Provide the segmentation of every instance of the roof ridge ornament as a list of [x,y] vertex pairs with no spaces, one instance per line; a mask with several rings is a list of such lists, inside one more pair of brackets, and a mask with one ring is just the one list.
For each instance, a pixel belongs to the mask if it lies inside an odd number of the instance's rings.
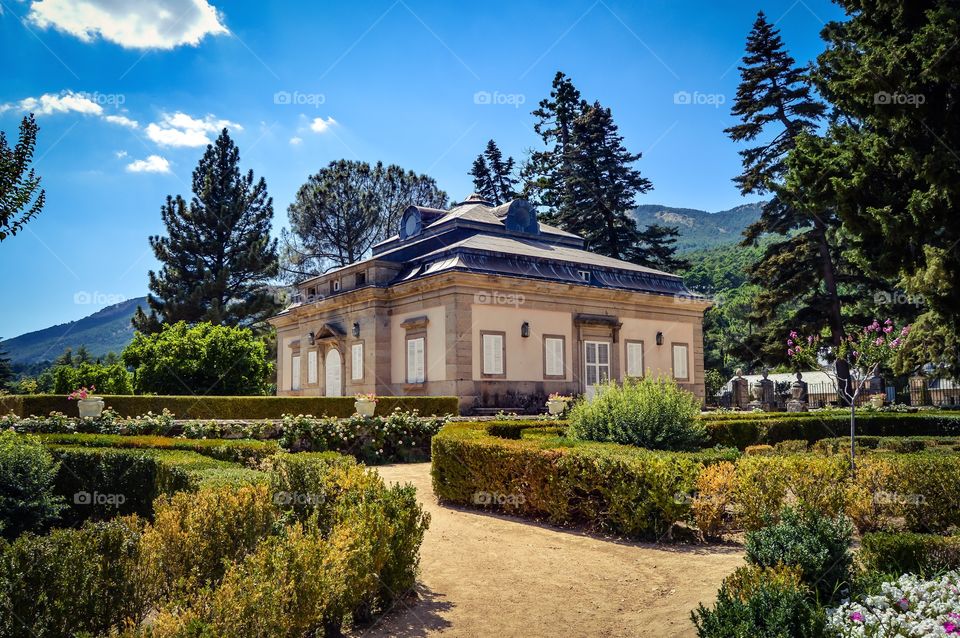
[[494,203],[486,199],[481,195],[477,193],[472,193],[467,198],[467,199],[454,205],[453,207],[469,205],[481,205],[489,207],[493,207]]

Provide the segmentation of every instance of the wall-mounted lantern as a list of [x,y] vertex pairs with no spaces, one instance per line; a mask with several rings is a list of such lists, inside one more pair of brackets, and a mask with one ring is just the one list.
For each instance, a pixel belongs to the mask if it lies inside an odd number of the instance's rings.
[[312,331],[308,333],[308,340],[310,345],[315,345],[315,333]]
[[355,338],[360,336],[360,326],[359,322],[354,322],[352,328],[352,333]]
[[526,338],[530,336],[530,326],[529,322],[524,321],[521,326],[521,337]]
[[664,342],[664,337],[662,332],[657,332],[656,337],[656,343],[658,346],[662,346]]

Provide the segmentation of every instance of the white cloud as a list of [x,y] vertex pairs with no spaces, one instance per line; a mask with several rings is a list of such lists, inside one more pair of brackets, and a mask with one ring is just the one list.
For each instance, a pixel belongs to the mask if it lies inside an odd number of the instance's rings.
[[228,29],[223,25],[220,13],[205,0],[73,0],[33,0],[27,19],[41,28],[55,28],[70,34],[85,42],[90,42],[99,37],[126,48],[143,49],[170,49],[182,45],[197,45],[207,35],[228,34]]
[[140,173],[142,172],[149,173],[170,173],[170,167],[169,161],[158,155],[150,155],[145,160],[139,159],[132,162],[125,167],[128,172]]
[[303,142],[302,138],[295,136],[291,138],[290,137],[289,143],[294,146],[299,145]]
[[121,159],[127,157],[128,153],[124,150],[119,150],[114,153],[116,158]]
[[182,147],[196,147],[203,146],[212,142],[208,134],[217,132],[223,128],[229,128],[237,130],[243,130],[239,124],[223,119],[217,119],[212,115],[208,115],[201,119],[195,118],[181,112],[177,112],[172,115],[164,114],[160,121],[149,124],[146,128],[147,137],[161,146]]
[[323,133],[329,129],[332,126],[336,125],[337,123],[332,117],[328,117],[325,119],[321,117],[318,117],[313,119],[310,125],[311,130],[318,133]]
[[58,113],[76,112],[89,115],[100,115],[104,112],[102,107],[85,95],[71,91],[65,91],[59,94],[48,93],[37,97],[28,97],[16,102],[0,105],[0,112],[15,110],[23,112],[31,112],[38,116],[47,115]]
[[138,128],[139,124],[137,121],[122,115],[107,115],[102,118],[107,122],[131,128]]

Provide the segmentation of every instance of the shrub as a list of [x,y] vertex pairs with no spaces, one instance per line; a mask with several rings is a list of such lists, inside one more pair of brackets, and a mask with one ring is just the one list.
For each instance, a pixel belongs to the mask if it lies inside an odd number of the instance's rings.
[[134,368],[134,386],[137,393],[179,394],[193,394],[193,389],[202,389],[203,393],[229,395],[263,394],[268,388],[267,380],[273,365],[268,359],[266,344],[249,329],[203,323],[192,325],[182,322],[165,325],[161,331],[154,334],[137,333],[122,354],[124,364]]
[[698,418],[700,405],[694,394],[680,388],[674,381],[664,378],[645,378],[638,380],[627,380],[621,385],[611,383],[601,386],[593,398],[576,404],[570,411],[568,435],[575,439],[612,442],[654,449],[673,450],[690,450],[699,448],[706,440],[706,432]]
[[147,561],[155,570],[154,579],[160,592],[166,596],[195,591],[199,588],[220,581],[228,563],[241,559],[254,550],[260,541],[273,532],[276,515],[266,484],[235,489],[207,488],[194,493],[181,492],[167,497],[159,497],[154,506],[154,522],[143,534],[143,551]]
[[735,475],[735,466],[727,461],[705,467],[698,477],[696,483],[697,494],[692,503],[692,513],[698,528],[704,537],[711,538],[719,537],[723,529],[726,511],[732,500]]
[[64,365],[54,366],[50,371],[54,381],[53,393],[60,395],[66,395],[81,387],[95,387],[97,397],[102,394],[119,395],[133,395],[132,376],[122,364],[111,365],[85,362],[76,366]]
[[934,574],[949,570],[960,570],[960,536],[943,536],[932,534],[908,533],[870,533],[862,536],[858,558],[864,569],[869,572]]
[[788,508],[782,511],[779,523],[747,534],[745,546],[748,562],[763,567],[790,566],[800,569],[802,581],[813,589],[822,601],[839,600],[845,588],[849,588],[852,559],[849,549],[852,539],[852,527],[846,519],[839,517],[832,519],[811,510]]
[[15,538],[24,532],[42,530],[57,518],[64,506],[63,499],[55,494],[54,484],[59,467],[52,456],[35,437],[27,437],[4,431],[0,436],[0,534],[9,539]]
[[809,599],[809,589],[796,580],[795,573],[781,568],[768,568],[760,570],[742,567],[722,584],[714,607],[710,610],[701,604],[691,615],[700,638],[738,638],[742,637],[761,638],[819,638],[825,635],[823,611]]
[[97,523],[88,523],[79,529],[57,529],[44,536],[24,534],[11,544],[3,544],[0,559],[0,637],[34,636],[38,638],[58,638],[88,633],[99,635],[122,627],[126,621],[136,622],[142,619],[150,608],[151,582],[144,570],[139,548],[142,520],[132,517]]
[[890,463],[894,488],[886,495],[903,517],[908,531],[943,533],[960,525],[960,483],[957,479],[960,459],[953,455],[943,455],[923,453],[909,454],[885,454],[883,460]]
[[789,479],[787,469],[780,457],[766,456],[748,456],[737,461],[733,491],[733,498],[736,520],[747,530],[755,530],[770,522],[770,518],[779,512],[786,498]]
[[785,440],[776,443],[774,447],[777,453],[782,454],[794,454],[807,452],[809,445],[807,441],[803,440]]
[[52,434],[39,437],[45,444],[95,448],[168,450],[190,451],[223,461],[235,463],[256,463],[277,453],[281,448],[274,442],[247,440],[202,439],[189,439],[155,436],[94,435],[86,434]]
[[758,445],[749,446],[745,448],[744,453],[749,456],[758,455],[770,455],[774,453],[774,447],[769,445],[762,444]]

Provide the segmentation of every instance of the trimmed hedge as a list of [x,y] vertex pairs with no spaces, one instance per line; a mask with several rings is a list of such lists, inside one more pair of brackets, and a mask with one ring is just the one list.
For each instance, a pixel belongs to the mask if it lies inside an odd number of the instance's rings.
[[[849,435],[849,414],[830,412],[826,413],[809,413],[796,416],[780,413],[755,417],[703,417],[712,445],[735,446],[741,450],[749,446],[763,444],[771,445],[788,440],[804,440],[811,443],[821,439]],[[864,412],[857,415],[857,435],[872,436],[960,436],[960,414],[928,411],[917,413],[890,413]]]
[[516,514],[547,519],[556,524],[581,524],[601,530],[638,538],[658,538],[670,533],[674,524],[687,518],[696,478],[705,465],[736,457],[736,451],[710,450],[698,453],[656,452],[618,444],[583,442],[562,444],[556,438],[528,436],[537,430],[532,427],[518,427],[525,437],[518,439],[493,436],[490,430],[513,436],[514,430],[505,432],[502,423],[449,423],[432,440],[432,474],[434,493],[443,501],[465,505],[492,506]]
[[887,533],[879,532],[862,535],[858,557],[865,571],[896,574],[909,573],[932,574],[947,570],[960,569],[960,536],[943,536],[932,534],[910,533]]
[[[180,419],[279,419],[284,414],[307,414],[318,416],[349,417],[355,413],[353,397],[197,396],[102,395],[106,405],[114,409],[120,416],[131,417],[168,410]],[[75,415],[77,410],[76,403],[61,395],[0,395],[0,414],[13,413],[21,417],[33,415],[43,416],[55,411]],[[385,415],[399,408],[404,411],[416,410],[423,415],[459,414],[459,399],[455,397],[378,397],[377,414]]]
[[191,451],[217,460],[235,463],[247,463],[258,462],[279,452],[280,448],[277,442],[246,439],[187,439],[148,435],[136,436],[101,434],[39,434],[40,440],[48,445],[58,445],[101,448]]

